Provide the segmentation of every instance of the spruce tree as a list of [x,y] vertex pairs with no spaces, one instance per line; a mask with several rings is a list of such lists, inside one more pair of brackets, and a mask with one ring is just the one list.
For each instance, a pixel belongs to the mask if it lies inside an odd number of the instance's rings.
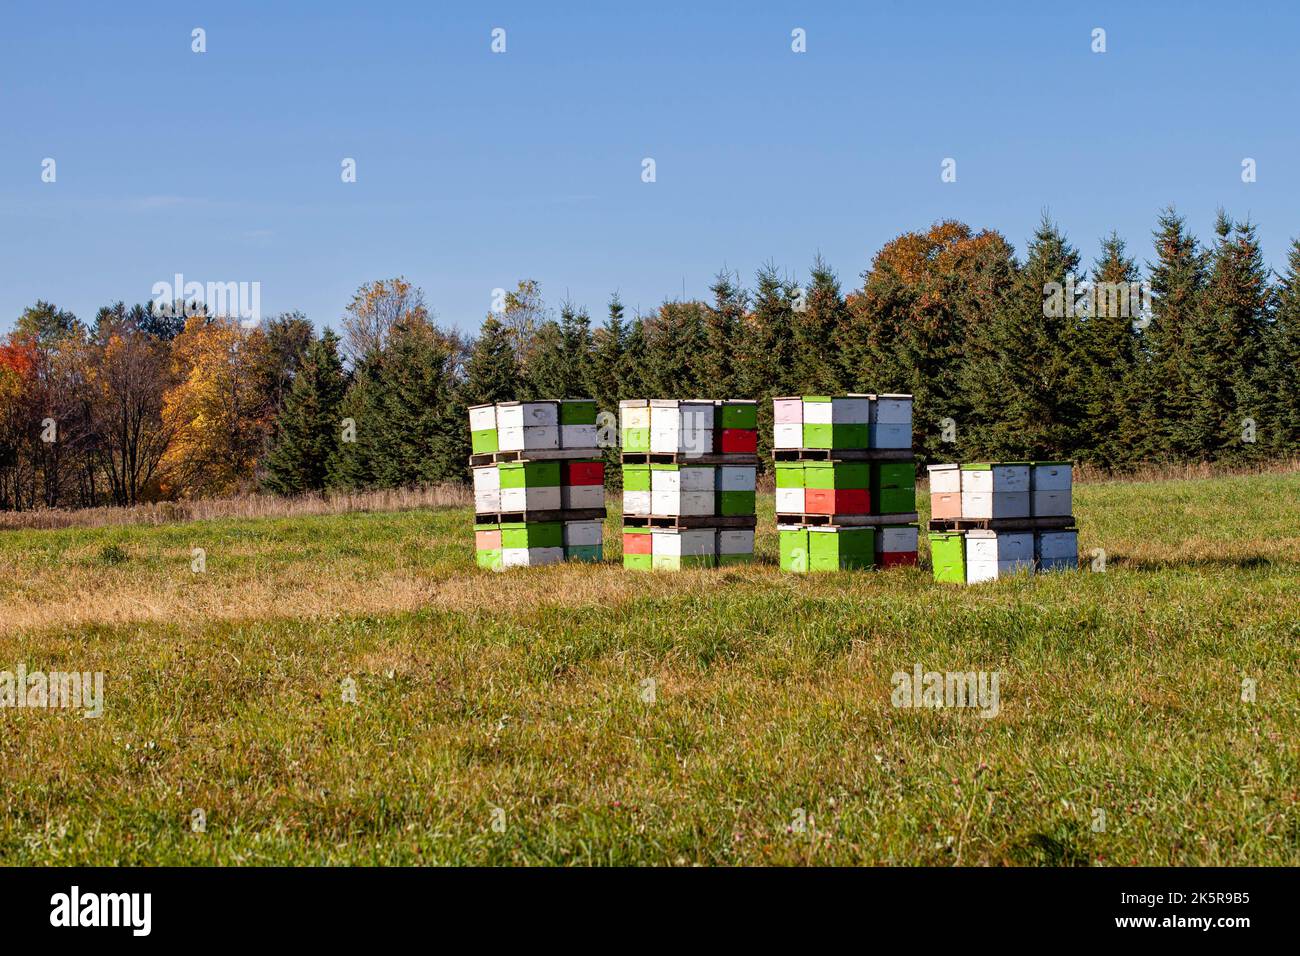
[[619,400],[634,397],[627,389],[627,379],[626,354],[628,331],[624,321],[624,308],[618,295],[614,294],[610,299],[606,323],[595,331],[588,373],[588,390],[590,395],[596,399],[599,408],[617,414]]
[[1069,354],[1074,322],[1065,301],[1052,301],[1053,290],[1065,290],[1067,277],[1078,275],[1080,257],[1054,224],[1044,217],[1028,247],[1026,262],[1015,279],[1010,295],[998,306],[990,318],[973,329],[967,345],[969,360],[962,373],[971,406],[974,454],[996,458],[1046,458],[1062,456],[1069,447],[1079,415]]
[[377,415],[373,423],[376,433],[374,472],[376,482],[385,488],[466,479],[469,442],[465,410],[454,375],[456,352],[453,341],[425,320],[413,319],[400,322],[393,327],[385,353],[375,404]]
[[1133,442],[1139,435],[1134,397],[1137,344],[1134,322],[1140,322],[1139,272],[1135,261],[1127,256],[1123,240],[1114,232],[1102,241],[1101,255],[1094,264],[1092,285],[1085,301],[1087,309],[1078,319],[1072,358],[1081,416],[1070,450],[1072,457],[1114,467],[1130,460]]
[[512,335],[495,316],[488,315],[473,346],[466,367],[466,380],[461,390],[466,406],[516,400],[522,388],[521,376],[512,342]]
[[1137,456],[1144,460],[1191,459],[1199,454],[1199,442],[1190,424],[1193,413],[1192,357],[1189,343],[1190,327],[1195,323],[1205,285],[1206,255],[1193,235],[1187,232],[1185,220],[1170,207],[1161,213],[1154,236],[1156,262],[1148,266],[1153,303],[1150,317],[1140,337],[1142,355],[1137,397],[1141,415]]
[[802,310],[795,310],[793,326],[793,382],[800,392],[835,394],[845,390],[841,369],[835,347],[836,331],[846,319],[847,312],[838,279],[819,254],[811,268],[809,288],[802,290]]
[[1265,396],[1259,438],[1261,447],[1274,457],[1290,457],[1300,454],[1300,239],[1292,242],[1288,260],[1288,267],[1277,289],[1273,323],[1267,335],[1267,357],[1263,391]]
[[376,466],[379,450],[379,427],[383,414],[380,404],[383,388],[385,356],[377,349],[358,361],[352,372],[346,392],[339,408],[339,444],[327,477],[327,486],[331,488],[357,490],[373,486],[376,481]]
[[323,489],[335,464],[341,428],[339,410],[345,391],[345,379],[338,353],[338,338],[328,327],[320,338],[312,340],[296,373],[278,418],[275,443],[267,459],[265,486],[274,493],[288,495]]
[[1216,221],[1216,238],[1206,288],[1189,335],[1192,396],[1192,414],[1188,424],[1192,432],[1197,458],[1213,460],[1238,460],[1258,457],[1258,426],[1262,409],[1265,335],[1269,289],[1255,227],[1248,222],[1235,224],[1221,210]]

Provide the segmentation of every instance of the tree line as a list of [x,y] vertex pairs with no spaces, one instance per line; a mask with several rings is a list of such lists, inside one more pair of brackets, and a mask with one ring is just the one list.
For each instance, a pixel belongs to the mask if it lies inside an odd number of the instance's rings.
[[249,327],[198,308],[107,305],[88,323],[44,300],[25,310],[0,346],[0,508],[77,507],[266,490],[278,493],[399,486],[465,479],[469,451],[465,407],[475,403],[533,398],[591,396],[607,411],[629,397],[749,397],[759,400],[761,453],[767,454],[772,396],[863,391],[913,393],[917,447],[923,460],[1063,458],[1119,469],[1150,462],[1248,462],[1300,455],[1300,241],[1294,242],[1281,276],[1265,268],[1255,225],[1219,213],[1211,240],[1203,244],[1169,208],[1157,221],[1151,258],[1141,265],[1115,233],[1103,239],[1091,265],[1046,217],[1029,241],[1022,261],[1003,235],[949,220],[897,237],[880,249],[851,292],[819,257],[803,281],[766,264],[748,287],[733,272],[718,272],[707,300],[668,300],[649,313],[630,316],[615,293],[600,324],[571,301],[549,308],[536,281],[521,281],[471,339],[436,323],[419,289],[400,277],[366,283],[346,306],[337,335],[292,312]]

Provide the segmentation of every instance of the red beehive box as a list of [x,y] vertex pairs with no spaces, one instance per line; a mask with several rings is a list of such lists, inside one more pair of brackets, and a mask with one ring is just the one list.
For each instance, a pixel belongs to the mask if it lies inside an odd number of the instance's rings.
[[868,514],[870,510],[870,494],[868,489],[818,489],[806,488],[804,496],[805,500],[804,513],[811,514]]
[[748,429],[722,429],[720,443],[722,454],[754,454],[757,450],[757,431]]
[[570,485],[596,485],[604,483],[604,463],[597,461],[566,461],[564,465],[563,484]]
[[904,551],[894,552],[884,551],[877,554],[877,564],[882,567],[913,566],[917,565],[917,551]]
[[625,554],[652,554],[653,542],[653,535],[645,533],[623,533],[623,550]]

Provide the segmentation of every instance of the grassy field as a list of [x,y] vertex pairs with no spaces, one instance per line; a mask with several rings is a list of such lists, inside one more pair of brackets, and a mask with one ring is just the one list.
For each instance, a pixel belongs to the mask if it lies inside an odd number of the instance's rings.
[[[0,709],[0,862],[11,864],[1043,864],[1300,864],[1300,474],[1185,481],[1085,485],[1075,489],[1083,552],[1105,549],[1107,570],[1013,579],[971,588],[934,585],[926,568],[794,578],[776,569],[770,497],[760,503],[759,563],[746,568],[676,574],[625,573],[617,563],[481,573],[472,566],[471,514],[462,509],[204,521],[157,526],[0,532],[0,669],[104,671],[105,714]],[[1002,709],[989,720],[970,709],[904,709],[891,706],[891,674],[924,670],[999,672]],[[606,558],[619,560],[616,522],[609,521]],[[206,573],[191,572],[192,548],[206,550]],[[1255,681],[1255,701],[1243,701],[1243,678]],[[356,703],[343,700],[345,680],[356,681]]]

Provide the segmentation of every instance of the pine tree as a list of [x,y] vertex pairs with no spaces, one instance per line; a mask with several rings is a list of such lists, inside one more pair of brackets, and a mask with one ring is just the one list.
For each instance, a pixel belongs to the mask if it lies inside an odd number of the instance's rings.
[[737,340],[741,329],[747,301],[747,294],[726,270],[720,270],[710,288],[714,298],[712,306],[706,307],[703,314],[705,349],[696,363],[699,373],[704,380],[713,384],[709,394],[725,397],[736,395],[737,357]]
[[488,315],[473,346],[466,367],[466,380],[461,390],[466,406],[516,400],[520,394],[522,383],[510,333],[495,316]]
[[1137,342],[1133,322],[1141,320],[1138,292],[1139,271],[1134,260],[1127,256],[1123,240],[1114,232],[1102,241],[1101,255],[1093,267],[1093,284],[1087,291],[1085,314],[1078,317],[1072,360],[1081,415],[1069,452],[1072,457],[1113,467],[1129,460],[1138,428],[1134,397]]
[[374,473],[377,484],[386,487],[466,479],[469,444],[465,409],[454,377],[455,347],[451,339],[425,320],[409,320],[393,325],[385,354],[375,404],[379,414],[366,425],[376,430]]
[[1267,336],[1267,355],[1263,406],[1259,438],[1261,446],[1272,456],[1279,457],[1300,455],[1300,239],[1292,242],[1288,260],[1288,268],[1277,290],[1273,324]]
[[295,376],[277,422],[277,433],[274,445],[267,459],[265,486],[274,493],[287,495],[322,490],[334,465],[340,434],[339,408],[345,392],[345,380],[338,352],[338,337],[327,328],[321,338],[313,339]]
[[375,351],[357,362],[350,377],[348,387],[339,408],[340,443],[327,477],[327,487],[355,490],[374,486],[376,480],[380,424],[383,412],[379,402],[382,395],[385,359],[382,352]]
[[1014,281],[1012,292],[988,320],[974,328],[968,341],[969,360],[962,373],[971,406],[974,453],[996,458],[1046,458],[1064,455],[1079,417],[1069,358],[1074,321],[1062,300],[1053,304],[1052,296],[1066,287],[1068,277],[1078,275],[1079,255],[1055,226],[1045,216],[1028,247],[1026,262]]
[[1206,287],[1189,334],[1192,398],[1192,413],[1189,422],[1197,458],[1235,460],[1258,457],[1259,447],[1256,440],[1263,396],[1264,340],[1270,291],[1255,228],[1250,222],[1234,224],[1221,210],[1216,220],[1216,240]]
[[628,331],[624,321],[624,308],[618,295],[614,294],[610,299],[606,324],[594,332],[592,352],[588,373],[588,388],[590,395],[596,399],[599,408],[617,414],[619,400],[633,397],[627,390],[628,370],[626,366],[626,355]]
[[845,390],[840,364],[835,348],[836,331],[846,320],[847,312],[838,279],[819,254],[811,268],[809,289],[803,291],[803,309],[795,311],[793,330],[793,377],[800,393],[838,393]]
[[1190,423],[1193,412],[1192,360],[1188,334],[1196,318],[1205,286],[1206,255],[1195,238],[1186,231],[1185,220],[1170,207],[1161,213],[1154,238],[1157,261],[1148,266],[1153,301],[1149,322],[1142,332],[1138,400],[1140,408],[1140,442],[1135,456],[1143,460],[1192,459],[1197,455],[1199,442]]

